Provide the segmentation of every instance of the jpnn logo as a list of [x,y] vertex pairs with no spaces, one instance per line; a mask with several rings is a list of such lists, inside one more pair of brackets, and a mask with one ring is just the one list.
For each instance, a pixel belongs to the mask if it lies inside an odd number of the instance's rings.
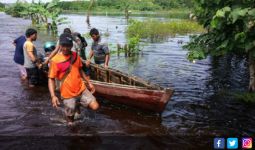
[[225,149],[225,139],[223,138],[214,138],[214,149]]

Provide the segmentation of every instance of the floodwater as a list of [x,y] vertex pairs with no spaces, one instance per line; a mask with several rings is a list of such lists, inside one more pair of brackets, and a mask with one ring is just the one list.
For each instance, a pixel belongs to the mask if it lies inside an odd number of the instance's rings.
[[[131,58],[112,56],[110,66],[114,68],[143,78],[164,87],[171,87],[175,89],[174,95],[162,114],[147,113],[128,107],[114,105],[101,100],[101,108],[95,112],[86,109],[82,111],[83,118],[73,127],[66,126],[63,115],[63,109],[53,109],[50,102],[50,96],[47,87],[43,86],[33,89],[28,89],[25,83],[20,80],[17,68],[13,61],[14,47],[11,43],[15,38],[24,33],[31,21],[11,17],[1,13],[0,18],[0,87],[0,149],[122,149],[213,149],[213,138],[218,136],[231,137],[254,136],[255,105],[235,100],[229,93],[233,93],[246,90],[248,83],[248,76],[247,63],[245,59],[232,56],[221,58],[209,58],[192,64],[186,60],[186,51],[182,49],[182,45],[178,41],[188,42],[190,38],[186,35],[173,37],[163,43],[149,43],[144,46],[143,55]],[[84,16],[76,15],[66,15],[69,19],[71,24],[67,24],[60,27],[60,32],[66,27],[70,27],[75,31],[87,33],[91,27],[99,28],[102,33],[109,33],[109,37],[104,37],[112,47],[118,43],[124,44],[126,40],[124,31],[126,26],[126,21],[121,17],[96,16],[91,18],[90,27],[86,24]],[[41,32],[36,46],[41,48],[43,42],[52,39]],[[141,17],[135,19],[146,19]]]

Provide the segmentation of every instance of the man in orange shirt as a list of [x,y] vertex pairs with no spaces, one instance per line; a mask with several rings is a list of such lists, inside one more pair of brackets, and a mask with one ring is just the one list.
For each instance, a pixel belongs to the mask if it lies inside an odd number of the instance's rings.
[[[48,76],[49,80],[48,84],[53,106],[57,108],[60,103],[58,98],[55,94],[55,79],[61,80],[60,89],[61,97],[63,98],[63,102],[65,107],[65,112],[67,119],[68,124],[71,125],[74,121],[74,116],[76,112],[79,113],[79,105],[81,104],[82,106],[91,108],[92,110],[96,110],[100,107],[92,93],[96,92],[94,87],[86,76],[82,69],[82,62],[80,58],[76,52],[72,52],[71,50],[73,43],[71,34],[63,33],[60,37],[59,43],[60,45],[60,52],[53,57],[50,64],[50,68]],[[90,88],[91,92],[87,89],[83,81],[84,79]]]

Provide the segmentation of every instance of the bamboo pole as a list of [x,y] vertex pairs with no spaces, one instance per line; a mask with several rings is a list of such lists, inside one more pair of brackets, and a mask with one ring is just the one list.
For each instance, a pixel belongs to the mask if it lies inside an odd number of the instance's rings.
[[129,56],[128,55],[128,48],[127,44],[124,45],[125,57]]
[[121,46],[120,44],[117,44],[117,56],[121,55],[120,54]]

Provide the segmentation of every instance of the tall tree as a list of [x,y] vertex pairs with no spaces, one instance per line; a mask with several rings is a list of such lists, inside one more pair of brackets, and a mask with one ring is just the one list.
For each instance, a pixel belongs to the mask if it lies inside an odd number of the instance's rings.
[[122,10],[123,8],[125,16],[125,17],[128,21],[130,13],[130,9],[131,5],[135,5],[133,4],[138,3],[142,1],[146,1],[144,0],[119,0],[119,4]]
[[188,59],[192,60],[195,59],[204,59],[207,55],[216,56],[221,56],[230,53],[234,53],[238,55],[242,55],[247,56],[249,61],[250,81],[249,86],[249,90],[255,92],[255,24],[255,0],[194,0],[195,4],[195,14],[197,17],[199,22],[204,25],[208,32],[198,36],[194,36],[189,44],[185,46],[189,51],[188,55]]
[[95,0],[90,0],[90,3],[88,9],[86,22],[88,25],[89,28],[90,26],[90,16],[92,8],[94,4]]

